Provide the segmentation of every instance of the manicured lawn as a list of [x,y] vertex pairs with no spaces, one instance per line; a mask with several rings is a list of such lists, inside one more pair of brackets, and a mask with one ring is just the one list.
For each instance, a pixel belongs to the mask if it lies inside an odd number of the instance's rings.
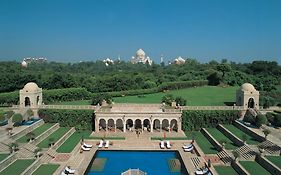
[[56,164],[44,164],[40,166],[32,175],[50,175],[54,173],[60,165]]
[[[239,87],[228,87],[222,88],[224,87],[208,86],[205,86],[201,87],[191,88],[176,90],[172,90],[164,93],[160,92],[162,93],[147,94],[139,96],[138,95],[134,96],[116,97],[112,99],[116,103],[160,103],[163,96],[167,94],[171,94],[175,97],[180,96],[187,100],[187,105],[194,106],[218,106],[225,105],[224,102],[233,102],[235,101],[235,97],[236,91]],[[91,105],[91,100],[81,100],[77,101],[74,101],[58,102],[52,104],[67,105]]]
[[271,175],[271,173],[270,173],[260,165],[257,162],[253,161],[240,161],[240,163],[250,174],[255,175]]
[[91,131],[76,131],[57,149],[57,152],[62,153],[70,153],[80,141],[83,136],[84,139],[88,139],[91,133]]
[[214,166],[215,170],[217,171],[219,175],[238,175],[238,173],[230,166]]
[[10,155],[11,154],[7,154],[1,153],[0,156],[0,162]]
[[60,138],[70,129],[65,127],[61,127],[58,129],[49,136],[44,140],[40,142],[37,146],[41,148],[48,148],[49,146],[49,139],[52,138],[54,139],[54,143],[60,139]]
[[[204,153],[207,154],[216,154],[218,151],[216,149],[208,140],[201,132],[197,131],[193,131],[194,137],[196,142]],[[186,132],[186,136],[190,139],[192,139],[192,136],[191,132]]]
[[236,136],[242,140],[244,139],[242,139],[243,135],[245,135],[246,134],[248,138],[248,141],[247,139],[246,143],[252,145],[256,145],[260,143],[260,142],[256,140],[252,137],[242,131],[233,125],[222,125]]
[[206,128],[209,133],[219,142],[222,140],[225,140],[227,142],[225,146],[226,149],[231,149],[229,150],[235,149],[238,147],[228,138],[216,128]]
[[204,87],[191,88],[176,90],[172,90],[168,92],[164,93],[160,93],[148,94],[145,95],[140,97],[138,96],[133,96],[117,97],[112,100],[116,103],[160,103],[163,96],[167,94],[171,94],[175,97],[179,96],[182,97],[187,100],[187,105],[194,106],[209,106],[207,105],[214,106],[225,105],[224,102],[233,102],[235,101],[235,97],[236,91],[239,87],[227,87],[225,88],[213,86],[202,86]]
[[266,156],[266,158],[281,169],[281,156]]
[[7,167],[7,168],[0,172],[0,175],[19,175],[28,167],[36,160],[33,159],[19,159],[17,160],[13,163]]
[[[48,123],[44,123],[44,124],[38,127],[32,131],[35,135],[35,138],[44,132],[52,126],[55,124]],[[26,143],[28,141],[28,137],[26,135],[22,137],[17,140],[17,142],[24,143]]]

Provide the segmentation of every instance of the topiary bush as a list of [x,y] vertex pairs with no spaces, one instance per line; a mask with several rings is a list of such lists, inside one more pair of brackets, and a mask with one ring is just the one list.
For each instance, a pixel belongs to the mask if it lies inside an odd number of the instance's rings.
[[262,114],[258,114],[255,119],[255,124],[257,127],[261,127],[263,124],[267,124],[267,120],[266,116]]
[[23,120],[23,116],[21,114],[17,113],[13,115],[12,118],[12,122],[22,122]]
[[278,114],[274,116],[274,120],[273,125],[278,126],[276,127],[281,127],[281,114]]
[[255,124],[255,117],[251,114],[250,113],[246,113],[244,116],[243,121],[246,122],[253,124]]

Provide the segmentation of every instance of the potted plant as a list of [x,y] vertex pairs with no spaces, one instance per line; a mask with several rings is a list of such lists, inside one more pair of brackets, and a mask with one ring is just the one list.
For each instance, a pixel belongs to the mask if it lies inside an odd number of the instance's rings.
[[15,152],[19,150],[18,147],[18,143],[14,142],[10,144],[9,145],[10,151],[11,153]]
[[49,138],[49,145],[50,147],[54,145],[54,138]]
[[26,135],[28,139],[29,143],[30,142],[35,139],[35,133],[31,132],[28,132]]
[[240,156],[240,153],[234,150],[233,152],[232,150],[232,153],[234,157],[234,158],[235,163]]
[[34,154],[36,158],[39,158],[42,154],[41,150],[43,150],[41,148],[37,148],[34,150]]
[[263,132],[265,136],[265,139],[267,139],[267,136],[272,132],[268,129],[263,129],[262,133]]

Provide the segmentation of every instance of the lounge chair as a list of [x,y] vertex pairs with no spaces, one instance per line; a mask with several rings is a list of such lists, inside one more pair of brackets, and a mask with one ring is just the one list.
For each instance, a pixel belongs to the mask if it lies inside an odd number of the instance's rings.
[[201,170],[196,170],[195,173],[197,175],[204,175],[208,173],[209,171],[209,169],[207,167]]
[[195,148],[192,146],[188,148],[184,148],[185,153],[186,152],[190,152]]
[[104,147],[107,148],[109,147],[109,141],[107,140]]
[[91,148],[87,148],[82,145],[81,148],[83,151],[90,151]]
[[165,144],[164,141],[161,141],[160,144],[160,148],[163,149],[165,148]]
[[167,149],[170,149],[171,147],[170,141],[166,141],[166,145]]
[[61,175],[67,175],[65,172],[65,170],[61,172]]
[[98,148],[102,148],[103,147],[104,141],[102,140],[100,140],[100,142],[98,146]]
[[69,174],[74,174],[75,172],[75,170],[71,169],[67,166],[65,168],[65,172],[67,172]]
[[185,145],[181,148],[185,149],[188,149],[194,146],[192,145],[194,144],[188,144],[190,145]]
[[93,145],[87,144],[86,144],[84,141],[83,146],[87,148],[92,148]]

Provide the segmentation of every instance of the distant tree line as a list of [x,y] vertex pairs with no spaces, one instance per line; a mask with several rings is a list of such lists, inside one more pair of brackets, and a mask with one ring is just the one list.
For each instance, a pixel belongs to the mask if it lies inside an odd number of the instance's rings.
[[[111,93],[112,96],[119,96],[119,94],[128,95],[135,95],[139,94],[152,93],[162,90],[177,89],[196,86],[200,86],[200,84],[184,83],[186,82],[201,81],[202,85],[208,84],[211,85],[223,85],[238,86],[246,82],[253,84],[258,90],[267,93],[261,93],[264,97],[262,100],[265,105],[270,104],[274,98],[274,104],[279,96],[273,93],[276,89],[276,85],[281,85],[281,67],[276,61],[254,61],[251,63],[240,63],[230,62],[225,59],[219,62],[213,60],[207,63],[201,63],[194,59],[187,59],[184,65],[174,65],[154,64],[150,66],[146,64],[132,64],[128,62],[118,61],[111,65],[106,66],[102,61],[74,63],[59,63],[55,62],[37,63],[30,63],[27,68],[22,68],[19,62],[11,61],[4,61],[0,62],[0,93],[12,92],[23,88],[25,84],[32,81],[38,84],[38,86],[46,90],[70,88],[83,88],[88,92],[96,94],[99,93]],[[53,99],[49,99],[46,101],[53,101]],[[14,98],[18,95],[13,94]]]

